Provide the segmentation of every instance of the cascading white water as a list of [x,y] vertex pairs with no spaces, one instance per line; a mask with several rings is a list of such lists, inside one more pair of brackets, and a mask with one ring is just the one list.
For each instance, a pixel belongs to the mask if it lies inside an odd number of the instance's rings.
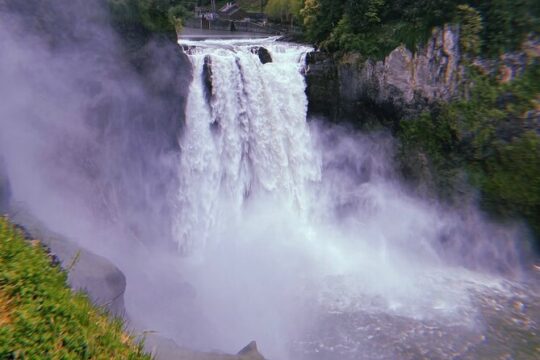
[[[281,205],[294,207],[301,212],[306,212],[308,207],[306,185],[320,179],[320,164],[317,160],[306,120],[307,104],[304,79],[301,72],[308,47],[281,44],[271,40],[263,45],[270,51],[273,61],[263,65],[256,52],[258,48],[254,44],[225,42],[198,43],[188,51],[193,64],[193,79],[187,104],[185,132],[181,140],[181,186],[178,206],[180,210],[177,227],[181,248],[189,251],[198,246],[203,246],[211,230],[219,226],[220,222],[240,221],[245,202],[250,197],[265,195],[275,198]],[[211,77],[211,84],[205,85],[206,76]],[[209,73],[205,73],[205,61]],[[195,45],[185,42],[184,46]]]
[[[499,279],[462,269],[463,260],[478,253],[493,255],[489,261],[516,263],[516,250],[499,240],[515,243],[513,231],[488,224],[474,208],[452,212],[418,199],[403,190],[389,163],[392,144],[387,135],[372,138],[336,127],[307,122],[307,101],[303,73],[304,57],[309,47],[269,41],[227,41],[181,42],[193,64],[193,78],[187,103],[185,128],[181,138],[180,187],[173,201],[178,211],[175,227],[176,240],[183,256],[180,274],[195,288],[196,298],[192,312],[199,312],[190,330],[191,336],[186,345],[207,346],[233,351],[252,339],[257,339],[268,356],[275,358],[288,359],[290,342],[306,330],[308,313],[335,312],[380,311],[414,319],[443,319],[470,327],[475,320],[470,311],[469,289],[480,284],[499,287]],[[274,61],[263,64],[256,52],[261,46],[268,50]]]

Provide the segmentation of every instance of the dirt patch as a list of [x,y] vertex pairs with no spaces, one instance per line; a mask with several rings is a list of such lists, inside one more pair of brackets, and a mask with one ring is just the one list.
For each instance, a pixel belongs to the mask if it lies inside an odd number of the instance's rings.
[[11,310],[10,301],[9,299],[2,290],[1,288],[0,291],[0,327],[2,327],[8,325],[12,323],[11,316]]

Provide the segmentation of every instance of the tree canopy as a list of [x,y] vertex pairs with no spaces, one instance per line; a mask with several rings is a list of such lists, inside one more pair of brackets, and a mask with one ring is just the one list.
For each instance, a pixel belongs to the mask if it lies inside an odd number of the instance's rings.
[[464,25],[465,31],[477,31],[477,37],[472,41],[484,55],[493,56],[514,49],[522,42],[529,32],[539,32],[540,2],[536,0],[305,0],[300,13],[303,19],[307,40],[318,44],[332,51],[343,50],[357,50],[368,56],[383,55],[402,43],[412,47],[425,40],[434,26],[440,26],[446,23],[458,23]]
[[268,0],[265,10],[268,15],[274,18],[284,19],[287,20],[299,16],[301,10],[303,6],[303,0]]
[[172,32],[181,25],[181,21],[187,14],[186,6],[191,2],[184,0],[107,0],[110,8],[113,23],[120,28],[127,28],[138,27],[146,30],[150,32]]

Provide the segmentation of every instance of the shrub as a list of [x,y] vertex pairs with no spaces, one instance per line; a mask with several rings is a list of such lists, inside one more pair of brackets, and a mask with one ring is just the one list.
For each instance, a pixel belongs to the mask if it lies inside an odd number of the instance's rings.
[[480,35],[482,31],[482,19],[480,13],[469,5],[459,5],[457,8],[458,16],[456,22],[460,24],[460,46],[463,54],[478,55],[480,52],[482,44]]
[[181,0],[107,0],[108,2],[112,20],[115,26],[123,30],[140,29],[154,33],[172,33],[182,25],[182,19],[186,17],[188,13],[183,4],[188,2]]

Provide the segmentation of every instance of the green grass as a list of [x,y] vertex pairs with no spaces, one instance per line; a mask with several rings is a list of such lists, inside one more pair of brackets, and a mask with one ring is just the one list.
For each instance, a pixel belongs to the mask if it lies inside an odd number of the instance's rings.
[[0,218],[0,359],[150,359],[150,356],[143,353],[141,344],[136,344],[133,338],[126,333],[121,319],[110,319],[105,310],[94,307],[85,294],[72,292],[66,283],[67,275],[61,268],[52,265],[49,257],[38,241],[29,242],[25,240],[21,232],[14,227],[6,218]]

